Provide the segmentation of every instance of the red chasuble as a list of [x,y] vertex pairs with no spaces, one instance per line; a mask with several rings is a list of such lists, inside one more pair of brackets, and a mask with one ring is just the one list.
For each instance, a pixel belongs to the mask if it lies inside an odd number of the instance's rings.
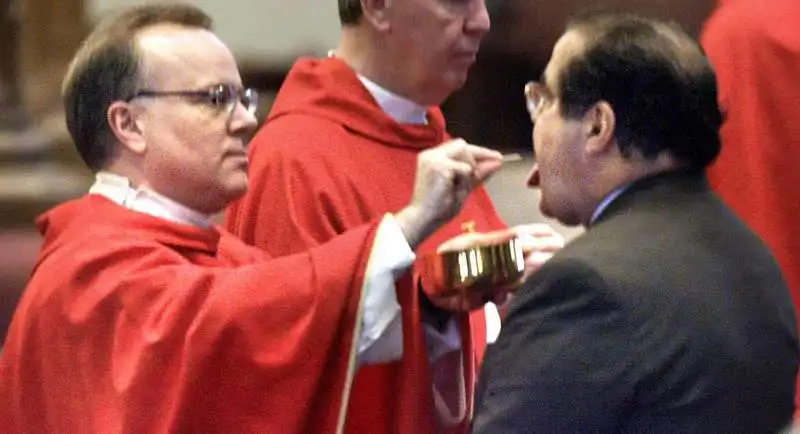
[[[266,124],[250,144],[250,189],[247,195],[227,211],[227,227],[247,242],[266,249],[272,256],[282,256],[319,244],[343,232],[386,213],[398,211],[411,200],[418,153],[448,140],[443,115],[437,107],[428,111],[428,125],[400,124],[383,112],[352,70],[340,60],[330,58],[322,60],[301,59],[294,65],[278,95]],[[418,272],[407,274],[397,283],[397,293],[403,314],[404,352],[402,361],[378,366],[364,366],[357,373],[348,416],[346,433],[379,433],[426,434],[435,432],[435,414],[431,383],[431,375],[419,308]],[[483,187],[473,192],[459,215],[420,246],[417,254],[434,251],[441,242],[462,233],[462,224],[474,221],[477,232],[505,228]],[[462,318],[462,341],[464,350],[467,415],[452,432],[464,432],[470,415],[475,373],[485,346],[486,329],[483,309]]]
[[796,305],[800,308],[800,233],[797,222],[800,217],[800,83],[800,3],[796,0],[726,0],[711,17],[704,28],[702,43],[718,74],[720,101],[727,117],[722,132],[723,148],[719,159],[709,172],[709,179],[720,194],[766,241],[777,257],[792,289]]
[[[709,181],[725,201],[766,241],[779,262],[792,292],[796,310],[800,313],[800,230],[797,222],[800,217],[800,96],[800,0],[725,0],[706,23],[702,36],[702,43],[718,74],[720,101],[726,115],[726,121],[721,132],[723,146],[720,158],[709,172]],[[800,393],[797,398],[800,405]]]
[[54,209],[37,222],[46,239],[31,280],[16,311],[0,361],[0,431],[10,433],[332,433],[343,418],[356,357],[353,349],[364,272],[378,222],[358,228],[311,252],[273,260],[224,231],[186,226],[128,210],[98,195],[90,195]]

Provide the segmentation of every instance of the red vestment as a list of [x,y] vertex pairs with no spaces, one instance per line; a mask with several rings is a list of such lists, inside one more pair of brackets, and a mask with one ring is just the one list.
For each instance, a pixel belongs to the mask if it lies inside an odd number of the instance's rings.
[[[294,65],[278,95],[267,122],[250,144],[250,188],[245,197],[230,207],[226,215],[228,228],[247,242],[266,249],[273,257],[290,254],[318,244],[387,212],[397,212],[411,200],[418,153],[448,140],[443,114],[437,107],[428,110],[428,125],[400,124],[386,114],[378,105],[351,68],[337,58],[323,60],[301,59]],[[364,366],[357,373],[347,419],[347,433],[378,433],[427,434],[435,431],[431,376],[419,307],[418,272],[414,271],[397,282],[397,296],[402,309],[404,348],[403,361],[377,366]],[[479,186],[471,195],[459,215],[429,238],[417,250],[418,255],[433,251],[440,243],[463,232],[462,224],[472,221],[477,231],[497,230],[505,227],[484,188]],[[485,314],[482,308],[462,319],[462,341],[464,354],[468,415],[453,432],[466,432],[469,417],[476,370],[486,343]]]
[[309,252],[269,261],[260,249],[250,247],[223,230],[182,225],[124,208],[99,195],[90,195],[51,210],[37,222],[45,238],[33,275],[14,316],[0,362],[0,430],[11,433],[335,433],[354,371],[353,343],[365,269],[369,258],[378,221],[361,227]]
[[[796,0],[724,0],[704,25],[701,41],[717,73],[720,102],[726,117],[721,133],[722,149],[719,159],[710,169],[708,175],[711,184],[720,195],[765,241],[776,256],[791,290],[796,311],[800,313],[800,232],[796,223],[800,214],[800,120],[800,2]],[[797,398],[800,405],[800,393]]]

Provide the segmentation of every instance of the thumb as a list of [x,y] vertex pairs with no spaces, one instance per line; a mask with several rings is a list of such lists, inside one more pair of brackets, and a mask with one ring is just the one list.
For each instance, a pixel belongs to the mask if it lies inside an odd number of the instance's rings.
[[476,162],[474,170],[474,176],[477,184],[485,182],[487,180],[501,168],[503,164],[501,160],[488,159],[486,160],[481,160]]
[[466,149],[472,156],[475,161],[492,160],[498,160],[502,161],[503,157],[502,153],[498,151],[484,147],[470,144],[466,144]]

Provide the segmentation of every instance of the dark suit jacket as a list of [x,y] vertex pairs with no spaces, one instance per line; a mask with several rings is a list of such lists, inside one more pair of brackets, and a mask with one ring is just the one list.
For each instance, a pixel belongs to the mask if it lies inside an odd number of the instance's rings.
[[636,183],[614,200],[585,234],[577,238],[542,267],[516,294],[497,342],[488,349],[481,375],[473,432],[482,434],[615,432],[658,433],[744,433],[775,432],[790,422],[792,414],[798,347],[795,317],[788,290],[774,258],[762,242],[711,192],[702,173],[682,171],[652,177]]

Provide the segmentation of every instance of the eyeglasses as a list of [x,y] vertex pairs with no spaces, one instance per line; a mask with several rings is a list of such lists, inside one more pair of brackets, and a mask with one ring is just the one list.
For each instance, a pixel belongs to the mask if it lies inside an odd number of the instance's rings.
[[191,90],[172,91],[141,90],[125,101],[129,102],[137,98],[148,97],[152,98],[159,97],[180,97],[192,99],[198,102],[210,105],[221,111],[225,110],[230,116],[240,102],[250,114],[255,115],[258,105],[258,94],[256,90],[251,88],[243,89],[238,88],[232,85],[217,85],[205,90],[189,91]]
[[532,82],[527,83],[524,89],[524,93],[526,101],[526,106],[532,120],[535,120],[540,113],[542,109],[546,107],[553,99],[553,95],[546,85],[540,82],[530,81]]

